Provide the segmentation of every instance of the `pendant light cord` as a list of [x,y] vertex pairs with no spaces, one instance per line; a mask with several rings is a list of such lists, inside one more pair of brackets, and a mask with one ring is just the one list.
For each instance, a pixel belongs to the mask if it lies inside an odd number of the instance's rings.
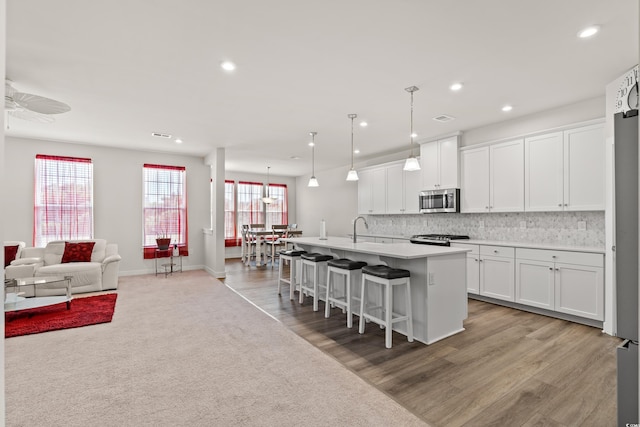
[[410,147],[411,151],[410,154],[412,158],[413,156],[413,138],[414,140],[413,133],[413,118],[414,96],[413,96],[415,91],[419,90],[419,88],[415,86],[412,86],[404,89],[411,94],[411,99],[410,121]]
[[354,120],[357,116],[357,114],[348,114],[348,116],[351,120],[351,169],[353,169],[354,148],[354,133],[353,128],[354,124]]

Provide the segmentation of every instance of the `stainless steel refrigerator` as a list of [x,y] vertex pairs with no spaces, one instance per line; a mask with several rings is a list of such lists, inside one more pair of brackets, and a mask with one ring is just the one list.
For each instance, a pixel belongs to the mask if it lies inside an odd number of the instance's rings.
[[639,278],[638,274],[639,190],[638,110],[630,110],[625,113],[619,113],[614,115],[615,132],[614,136],[615,180],[615,227],[616,307],[617,335],[625,340],[617,349],[617,384],[618,426],[624,426],[638,423],[638,290]]

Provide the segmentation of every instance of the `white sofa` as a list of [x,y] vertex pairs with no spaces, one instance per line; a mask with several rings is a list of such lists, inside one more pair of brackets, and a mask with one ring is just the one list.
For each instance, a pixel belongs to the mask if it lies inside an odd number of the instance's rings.
[[[117,244],[109,244],[103,239],[93,239],[91,240],[70,240],[69,243],[88,242],[95,242],[91,256],[91,262],[77,262],[61,263],[65,248],[65,241],[51,241],[44,248],[32,247],[23,248],[20,252],[20,256],[5,268],[5,279],[32,277],[55,276],[71,276],[72,293],[82,293],[117,289],[120,257]],[[58,284],[45,289],[41,286],[38,290],[38,295],[57,295],[64,294],[64,289]],[[30,290],[25,289],[28,295]]]

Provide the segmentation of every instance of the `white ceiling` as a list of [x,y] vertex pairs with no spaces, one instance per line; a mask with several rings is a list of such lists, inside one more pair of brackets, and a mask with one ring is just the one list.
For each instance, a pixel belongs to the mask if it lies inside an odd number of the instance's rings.
[[[638,62],[638,0],[458,0],[269,0],[108,0],[8,0],[7,5],[7,74],[17,90],[49,97],[68,103],[73,110],[58,116],[52,125],[10,119],[7,135],[203,156],[217,147],[226,147],[226,169],[262,173],[271,165],[271,175],[309,175],[311,163],[308,132],[316,130],[316,171],[350,163],[350,120],[346,114],[355,113],[370,124],[367,128],[355,127],[355,146],[361,150],[360,158],[409,148],[409,95],[403,88],[416,84],[414,127],[418,140],[469,129],[604,95],[605,86]],[[601,32],[590,40],[577,39],[577,31],[590,24],[600,24]],[[167,133],[184,140],[183,145],[150,136],[153,131]],[[219,68],[222,60],[233,60],[239,68],[228,74]],[[464,89],[456,94],[447,88],[453,81],[464,81]],[[457,119],[445,124],[431,118],[444,113]],[[515,109],[503,114],[501,107],[509,102]]]

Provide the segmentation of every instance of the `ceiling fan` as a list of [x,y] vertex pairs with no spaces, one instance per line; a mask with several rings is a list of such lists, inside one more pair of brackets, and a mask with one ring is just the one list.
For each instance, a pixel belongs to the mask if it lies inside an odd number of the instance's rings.
[[51,123],[56,120],[51,115],[64,113],[70,111],[70,106],[62,102],[41,96],[17,91],[12,85],[12,81],[6,78],[5,83],[5,110],[7,114],[13,117],[34,122],[45,123]]

